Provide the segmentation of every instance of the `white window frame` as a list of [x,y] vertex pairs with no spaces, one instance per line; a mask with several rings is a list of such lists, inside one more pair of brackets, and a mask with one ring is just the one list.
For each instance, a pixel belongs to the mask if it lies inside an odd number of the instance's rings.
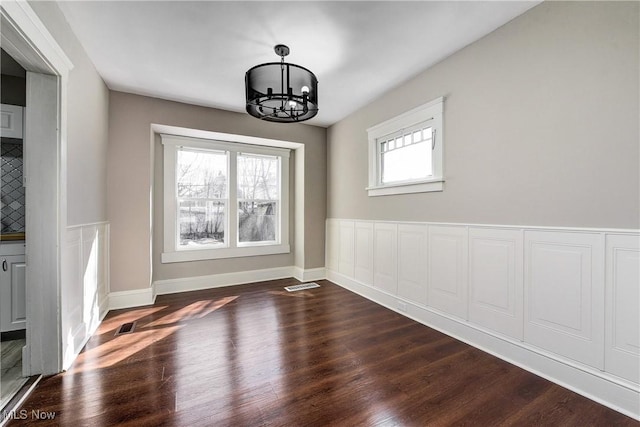
[[[440,97],[425,104],[384,122],[367,129],[369,150],[369,184],[367,188],[368,196],[379,196],[414,193],[443,191],[444,185],[443,160],[443,108],[444,98]],[[421,123],[433,129],[434,135],[432,154],[432,175],[425,179],[383,184],[382,177],[381,143],[387,141],[385,137]]]
[[[166,263],[254,256],[274,254],[290,253],[289,236],[289,164],[290,150],[282,148],[270,147],[165,134],[160,134],[163,147],[164,169],[164,244],[161,262]],[[228,208],[225,214],[225,244],[218,247],[208,247],[188,249],[179,249],[177,242],[177,185],[176,178],[177,152],[182,147],[201,150],[224,151],[229,153],[227,190],[228,194]],[[237,157],[239,153],[273,156],[280,157],[280,183],[279,220],[277,225],[278,235],[275,242],[239,243],[237,222],[238,218],[237,181]]]

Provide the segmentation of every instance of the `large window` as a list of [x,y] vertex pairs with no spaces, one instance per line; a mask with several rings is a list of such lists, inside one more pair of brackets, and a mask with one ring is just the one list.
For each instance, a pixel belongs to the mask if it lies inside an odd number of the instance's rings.
[[442,111],[443,99],[439,98],[431,102],[385,122],[368,129],[369,143],[369,185],[367,189],[370,196],[437,191],[443,190],[442,150],[443,139],[442,130]]
[[164,246],[162,262],[175,262],[281,253],[288,253],[288,173],[289,151],[285,149],[167,135],[162,135],[164,154]]

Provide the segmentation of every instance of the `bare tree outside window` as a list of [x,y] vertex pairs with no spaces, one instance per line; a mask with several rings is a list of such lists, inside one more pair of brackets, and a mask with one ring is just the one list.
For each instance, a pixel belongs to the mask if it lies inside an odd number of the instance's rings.
[[250,155],[242,153],[238,155],[237,164],[238,198],[238,235],[240,243],[255,242],[272,242],[276,240],[277,232],[277,221],[280,197],[279,186],[280,158],[273,156]]
[[184,247],[195,247],[203,245],[217,245],[225,243],[225,219],[227,199],[227,153],[220,152],[180,149],[177,153],[177,189],[179,228],[179,246]]

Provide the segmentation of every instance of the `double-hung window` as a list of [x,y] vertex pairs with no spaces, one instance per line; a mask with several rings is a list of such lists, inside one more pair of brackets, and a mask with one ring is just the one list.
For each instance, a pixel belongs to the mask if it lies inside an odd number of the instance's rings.
[[369,149],[369,185],[367,189],[369,196],[438,191],[442,191],[444,182],[442,164],[443,139],[442,130],[442,121],[443,99],[439,98],[422,106],[368,129]]
[[162,263],[273,254],[289,252],[288,235],[288,178],[289,150],[280,148],[168,135],[161,135],[164,153],[164,244],[162,256]]

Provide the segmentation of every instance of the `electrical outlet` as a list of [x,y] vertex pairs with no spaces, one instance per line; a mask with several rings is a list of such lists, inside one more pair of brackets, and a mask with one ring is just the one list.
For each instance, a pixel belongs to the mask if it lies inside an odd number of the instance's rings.
[[401,301],[397,301],[397,307],[399,311],[406,312],[407,310],[407,305],[405,302]]

